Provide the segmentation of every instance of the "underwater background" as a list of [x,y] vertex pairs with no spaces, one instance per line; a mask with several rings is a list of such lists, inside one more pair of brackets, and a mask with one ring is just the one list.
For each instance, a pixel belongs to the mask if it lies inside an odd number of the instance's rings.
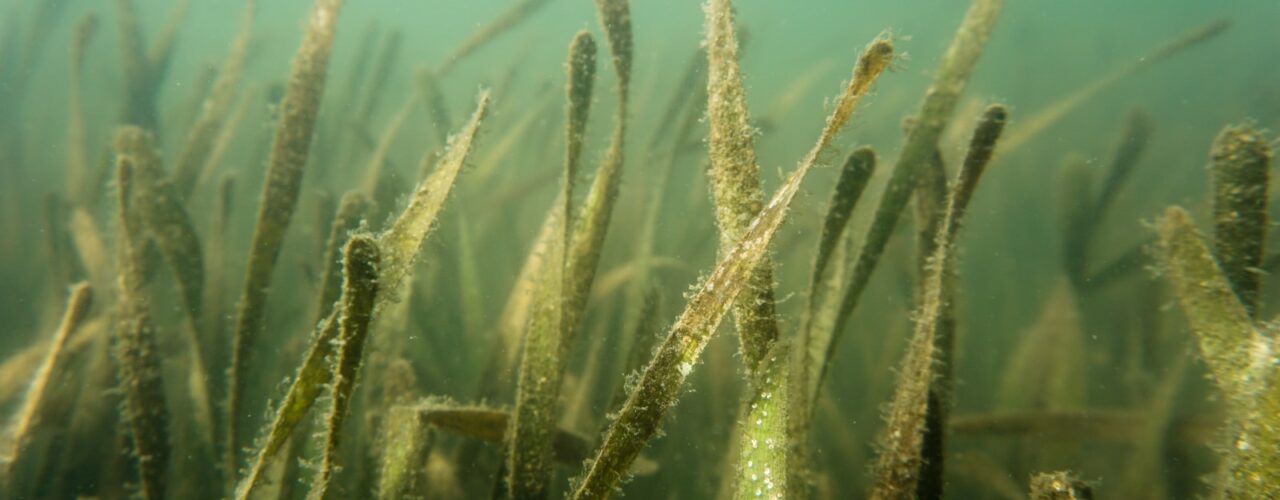
[[1131,0],[680,1],[672,0],[346,1],[0,0],[0,386],[2,498],[353,498],[602,497],[618,491],[637,498],[1076,498],[1263,498],[1280,494],[1280,353],[1271,319],[1278,313],[1268,171],[1280,121],[1280,3]]

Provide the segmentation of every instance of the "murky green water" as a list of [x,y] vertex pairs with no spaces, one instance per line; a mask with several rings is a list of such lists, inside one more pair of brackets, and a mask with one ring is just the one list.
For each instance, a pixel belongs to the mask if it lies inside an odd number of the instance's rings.
[[[1265,161],[1280,126],[1279,3],[1263,0],[1224,2],[1007,0],[971,75],[948,113],[918,118],[969,2],[733,1],[738,59],[706,48],[708,7],[699,2],[657,0],[630,5],[630,33],[601,19],[596,2],[560,0],[454,2],[352,1],[320,15],[304,0],[263,2],[247,17],[242,2],[0,0],[0,331],[3,498],[224,498],[248,490],[251,498],[305,498],[329,474],[327,498],[464,498],[574,495],[610,432],[635,440],[639,457],[615,467],[632,498],[752,497],[754,427],[778,424],[775,481],[758,496],[861,498],[884,492],[887,449],[916,448],[912,485],[904,497],[933,496],[935,480],[949,498],[1025,498],[1034,473],[1068,470],[1091,485],[1096,498],[1200,498],[1223,491],[1261,498],[1280,471],[1272,410],[1280,408],[1272,319],[1276,312],[1274,236],[1234,224],[1270,226]],[[745,229],[812,149],[865,47],[876,39],[893,44],[893,61],[807,176],[775,236]],[[998,102],[1010,116],[948,256],[928,260],[933,225],[947,220],[948,180],[959,175],[983,109]],[[594,84],[565,227],[566,53],[580,29],[595,38]],[[861,145],[874,148],[875,167],[815,286],[812,273],[828,207],[847,155]],[[1174,287],[1184,264],[1169,244],[1173,204],[1188,210],[1225,278],[1212,273],[1187,290]],[[913,379],[933,395],[918,433],[943,447],[911,447],[884,422]],[[736,60],[747,113],[736,125],[705,111],[728,89],[713,85]],[[1241,385],[1223,377],[1208,330],[1234,332],[1249,371]],[[1228,198],[1215,198],[1211,148],[1242,150],[1216,159],[1254,169]],[[621,116],[616,40],[634,39],[626,114]],[[885,216],[898,170],[915,194],[895,222]],[[734,275],[730,268],[752,245],[731,253],[739,238],[758,239],[772,251]],[[84,281],[93,300],[80,316],[66,314],[69,287]],[[857,264],[877,223],[889,231],[882,257]],[[765,337],[737,325],[741,309],[764,311]],[[639,395],[666,374],[679,404]],[[898,161],[914,133],[936,162]],[[708,180],[726,181],[757,206],[735,207]],[[935,280],[945,300],[935,330],[925,292]],[[379,273],[364,289],[372,315],[362,327],[360,265]],[[1198,310],[1196,290],[1223,290],[1221,308]],[[786,418],[766,421],[756,411],[776,394]],[[752,140],[730,156],[711,154],[725,137]],[[751,269],[772,271],[727,307]],[[271,430],[286,399],[298,419]],[[1216,137],[1228,125],[1250,126],[1230,143]],[[859,265],[870,272],[864,289],[848,292]],[[646,415],[661,428],[651,437],[631,420]],[[783,358],[772,372],[754,366],[766,353]],[[937,363],[903,364],[929,346]],[[684,356],[665,365],[660,353],[679,344]],[[851,293],[841,322],[824,319]],[[929,280],[935,262],[954,279]],[[331,58],[320,35],[334,27]],[[737,219],[717,221],[717,205]]]

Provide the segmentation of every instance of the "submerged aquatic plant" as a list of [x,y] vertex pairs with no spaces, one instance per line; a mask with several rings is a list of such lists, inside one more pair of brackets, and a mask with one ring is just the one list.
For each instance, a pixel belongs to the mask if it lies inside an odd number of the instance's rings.
[[[712,274],[705,279],[654,355],[610,428],[586,475],[578,485],[574,494],[574,498],[597,498],[607,496],[650,438],[657,432],[662,416],[675,402],[678,392],[728,308],[742,290],[749,288],[750,277],[765,256],[770,242],[785,218],[786,212],[804,177],[815,164],[821,151],[850,116],[854,106],[887,66],[892,54],[892,46],[884,39],[871,44],[859,61],[851,81],[817,145],[749,225],[738,243],[721,258]],[[770,422],[771,437],[764,443],[781,476],[787,473],[785,457],[787,453],[785,411],[780,411]],[[769,389],[787,388],[786,370],[773,369],[790,357],[783,351],[772,353],[771,368],[766,373],[779,375],[777,383],[768,375],[761,376],[767,385],[757,386],[761,399],[771,399]],[[728,21],[715,19],[716,14],[727,15],[727,4],[721,4],[721,10],[708,9],[709,23]],[[773,404],[755,406],[762,419]],[[753,460],[754,452],[744,454],[744,464]],[[776,408],[786,409],[786,399],[780,395],[781,405]]]
[[1261,133],[1247,126],[1225,128],[1215,142],[1212,153],[1214,232],[1214,253],[1233,290],[1252,318],[1257,315],[1262,276],[1258,271],[1264,256],[1264,246],[1268,221],[1267,208],[1271,151]]
[[92,301],[92,289],[90,285],[82,282],[74,286],[70,292],[66,310],[45,358],[36,371],[21,407],[5,430],[6,448],[3,457],[3,481],[8,484],[13,464],[20,460],[21,453],[33,430],[38,424],[38,419],[44,402],[48,399],[49,385],[54,378],[63,374],[67,364],[67,347],[71,334],[81,326],[89,312]]
[[[710,176],[721,240],[720,249],[723,255],[740,242],[748,224],[763,209],[764,195],[746,103],[746,97],[738,64],[738,47],[729,0],[717,0],[707,3],[708,100]],[[734,309],[740,348],[750,370],[762,361],[779,335],[773,295],[772,265],[767,257],[760,268],[756,270],[742,300],[735,302]]]
[[129,429],[138,464],[142,496],[147,499],[159,499],[165,497],[168,463],[171,452],[169,437],[169,414],[160,367],[160,355],[156,343],[156,333],[145,291],[147,279],[143,258],[145,240],[137,208],[134,204],[135,175],[147,175],[145,169],[139,169],[134,156],[121,154],[117,163],[117,184],[122,243],[119,255],[121,302],[117,330],[117,356],[124,395],[124,417]]
[[1069,471],[1046,473],[1038,474],[1031,479],[1031,500],[1087,500],[1093,498],[1092,488],[1076,477]]
[[871,498],[938,498],[942,497],[946,423],[950,405],[954,351],[954,318],[950,309],[954,296],[955,244],[962,220],[978,183],[994,151],[1007,119],[1007,109],[1000,105],[993,105],[984,112],[976,128],[967,153],[949,196],[924,284],[914,333],[910,342],[888,417],[888,425],[877,465]]
[[1224,498],[1266,498],[1280,494],[1280,464],[1275,463],[1280,457],[1280,428],[1275,421],[1280,412],[1280,366],[1272,337],[1261,333],[1253,324],[1244,305],[1235,294],[1228,280],[1203,242],[1186,212],[1177,208],[1170,208],[1160,222],[1161,243],[1167,271],[1198,340],[1198,344],[1216,384],[1226,398],[1230,415],[1229,430],[1231,437],[1218,482],[1218,495]]
[[[380,304],[390,304],[411,270],[423,242],[433,226],[471,149],[489,104],[489,95],[482,92],[478,106],[470,121],[454,139],[433,173],[420,184],[408,206],[389,228],[376,238],[380,254],[378,286]],[[340,318],[341,310],[335,308],[319,323],[309,349],[268,430],[247,475],[238,486],[237,498],[249,498],[252,492],[259,487],[271,463],[277,456],[327,385],[333,380],[333,373],[328,365],[341,331]]]
[[[948,122],[970,77],[1004,5],[1003,0],[974,0],[948,50],[909,132],[876,211],[850,275],[829,340],[821,341],[821,347],[811,347],[827,352],[821,363],[827,365],[834,354],[839,336],[863,293],[882,255],[899,217],[912,195],[918,174],[930,162],[942,131]],[[811,382],[820,386],[823,380],[819,379]]]
[[577,278],[568,264],[568,250],[574,239],[573,224],[574,187],[576,183],[595,77],[596,43],[589,33],[581,31],[571,41],[568,59],[567,108],[563,186],[557,201],[561,203],[556,220],[561,229],[550,245],[549,264],[537,285],[532,314],[525,340],[516,399],[515,416],[509,430],[508,469],[511,475],[507,482],[513,496],[520,498],[547,497],[551,470],[551,448],[553,431],[559,418],[559,409],[556,402],[567,363],[566,359],[576,325],[570,322],[578,316],[568,309],[574,306],[567,299],[572,287],[577,286]]
[[1214,191],[1214,252],[1205,245],[1188,213],[1177,207],[1168,209],[1158,224],[1164,268],[1192,327],[1212,378],[1227,401],[1230,446],[1226,446],[1215,493],[1220,498],[1262,498],[1280,495],[1280,398],[1280,356],[1276,352],[1274,335],[1263,333],[1268,326],[1255,326],[1259,283],[1254,265],[1261,261],[1264,245],[1268,180],[1272,151],[1260,132],[1248,126],[1226,127],[1215,142],[1211,156]]
[[326,80],[342,0],[317,0],[312,12],[306,34],[295,57],[286,92],[281,104],[282,111],[267,165],[266,180],[263,189],[241,299],[237,306],[237,317],[233,333],[228,385],[226,447],[228,474],[234,476],[238,468],[239,440],[250,359],[263,326],[267,296],[285,234],[296,206]]
[[350,401],[358,369],[361,365],[365,345],[379,287],[379,250],[376,241],[367,235],[358,235],[349,239],[344,251],[344,280],[338,324],[338,351],[332,374],[331,399],[330,411],[325,418],[325,433],[321,467],[313,482],[308,497],[317,500],[329,497],[332,478],[335,472],[338,449],[344,421],[350,409]]
[[[974,98],[965,93],[997,26],[1003,0],[972,0],[913,114],[912,81],[876,86],[906,41],[882,31],[857,54],[824,41],[800,52],[772,26],[748,38],[754,11],[729,0],[705,1],[701,48],[675,35],[655,41],[628,0],[595,0],[592,27],[541,36],[540,11],[587,13],[582,4],[519,0],[434,49],[399,21],[371,20],[349,48],[337,37],[344,0],[312,1],[286,80],[277,82],[275,25],[246,0],[224,46],[186,45],[188,2],[174,3],[152,30],[152,2],[120,0],[105,7],[61,1],[8,3],[0,20],[0,107],[0,282],[22,292],[0,305],[9,335],[0,369],[0,404],[10,409],[0,445],[0,497],[19,498],[607,498],[624,489],[643,497],[842,498],[860,490],[872,498],[1002,497],[1065,498],[1276,497],[1280,393],[1269,273],[1280,261],[1266,251],[1271,144],[1267,121],[1225,128],[1211,148],[1206,240],[1185,210],[1167,210],[1155,235],[1119,232],[1161,193],[1141,162],[1176,164],[1196,127],[1165,127],[1172,113],[1152,91],[1126,115],[1091,108],[1121,83],[1220,37],[1229,21],[1215,21],[1048,100],[1004,133],[1008,108],[982,105],[989,92],[1019,101],[1042,59],[1031,36],[995,51],[1026,68],[1028,79],[979,79]],[[1080,119],[1115,118],[1113,150],[1097,162],[1055,150],[1108,139],[1066,117],[1078,110]],[[103,61],[95,34],[101,16],[114,17],[118,62]],[[1063,197],[1060,238],[1042,238],[1045,193]],[[833,68],[854,66],[825,108],[810,105]],[[1184,317],[1213,385],[1191,383],[1200,367],[1184,350]],[[970,210],[978,181],[994,160],[1012,176],[993,180]],[[1213,93],[1214,109],[1266,109]],[[792,172],[773,175],[775,159],[802,152]],[[53,120],[38,102],[50,95],[68,98]],[[1032,269],[1060,279],[1046,298]],[[253,211],[236,195],[248,186],[260,193]],[[1117,373],[1114,384],[1087,383],[1087,373]],[[1137,280],[1149,261],[1168,279]],[[45,44],[68,41],[59,66]],[[1066,165],[1061,176],[1017,164]],[[897,222],[913,201],[914,229]],[[1184,315],[1161,313],[1174,300]],[[790,142],[816,131],[812,145]],[[673,284],[693,283],[682,299]],[[1035,140],[1052,127],[1056,141]]]

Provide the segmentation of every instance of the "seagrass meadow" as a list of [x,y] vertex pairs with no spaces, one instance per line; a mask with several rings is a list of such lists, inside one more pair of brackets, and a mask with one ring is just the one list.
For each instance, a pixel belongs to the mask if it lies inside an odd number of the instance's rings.
[[0,499],[455,499],[472,498],[1085,499],[1280,498],[1280,264],[1270,180],[1280,123],[1280,5],[1273,1],[805,0],[506,0],[414,2],[391,0],[0,0]]

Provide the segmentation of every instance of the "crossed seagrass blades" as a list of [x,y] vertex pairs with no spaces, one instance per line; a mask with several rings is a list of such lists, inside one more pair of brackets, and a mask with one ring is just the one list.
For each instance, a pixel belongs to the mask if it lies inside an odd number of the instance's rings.
[[[1159,122],[1153,112],[1130,112],[1101,168],[1069,156],[1063,170],[1059,260],[1048,266],[1059,280],[1038,316],[1020,311],[966,312],[970,281],[1010,282],[962,267],[961,253],[986,263],[992,244],[965,238],[966,216],[1003,220],[978,206],[1026,196],[1012,179],[971,205],[989,164],[1019,175],[1057,151],[1036,140],[1108,90],[1224,32],[1226,21],[1208,23],[1014,121],[1008,107],[965,95],[1004,8],[1004,0],[971,0],[890,157],[846,137],[900,128],[893,103],[918,99],[908,83],[877,83],[890,67],[905,66],[894,37],[882,33],[860,48],[811,55],[811,69],[788,78],[768,112],[753,115],[745,81],[772,68],[741,64],[747,43],[730,0],[706,0],[701,44],[682,67],[634,32],[628,0],[594,0],[597,23],[569,36],[562,74],[534,66],[542,39],[512,40],[547,9],[584,9],[543,0],[516,0],[426,67],[405,69],[417,34],[374,23],[352,33],[343,0],[313,0],[287,75],[255,59],[278,40],[249,0],[218,63],[194,70],[180,61],[192,2],[180,1],[154,33],[134,0],[117,0],[109,7],[60,1],[8,2],[0,47],[0,279],[34,291],[0,310],[16,331],[53,331],[7,353],[0,367],[0,398],[10,411],[0,448],[2,498],[549,498],[603,499],[623,490],[645,496],[761,498],[943,498],[1075,498],[1280,497],[1280,362],[1264,284],[1280,260],[1265,253],[1271,147],[1266,131],[1253,123],[1225,128],[1210,151],[1212,238],[1199,235],[1192,209],[1171,208],[1136,243],[1111,234],[1128,221],[1125,185],[1138,177]],[[46,97],[51,34],[77,14],[69,36],[64,119],[30,103]],[[849,71],[818,120],[794,120],[835,66]],[[102,59],[98,16],[113,19],[119,59]],[[1105,341],[1087,342],[1085,333],[1115,319],[1115,308],[1134,318]],[[1099,362],[1125,375],[1100,396],[1087,375]],[[1027,318],[1033,326],[1014,338],[991,330],[992,316]],[[786,174],[771,179],[763,159],[808,148]],[[1193,344],[1213,383],[1207,390],[1187,381],[1198,366],[1184,346]],[[60,185],[36,199],[15,180],[47,178]],[[805,125],[821,129],[812,145],[779,146]],[[1187,343],[1181,317],[1162,313],[1171,292],[1194,333]],[[40,168],[52,143],[66,168]],[[1180,482],[1190,471],[1216,471],[1203,483]],[[1007,290],[1038,297],[1019,277]],[[255,212],[241,191],[259,186]],[[259,70],[284,81],[257,84]],[[1110,447],[1082,454],[1079,443]],[[804,195],[821,190],[824,207]]]

